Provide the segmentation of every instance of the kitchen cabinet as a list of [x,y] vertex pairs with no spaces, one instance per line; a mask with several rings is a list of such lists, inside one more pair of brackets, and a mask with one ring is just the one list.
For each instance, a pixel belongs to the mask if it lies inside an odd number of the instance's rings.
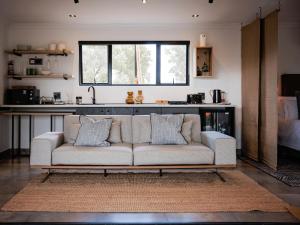
[[181,107],[169,107],[167,108],[162,108],[162,114],[199,114],[199,108],[197,107],[193,108],[195,107],[185,107],[187,108]]
[[112,113],[110,114],[115,115],[133,115],[133,108],[131,107],[113,107],[112,109]]
[[110,107],[81,107],[76,109],[76,114],[79,115],[111,115],[112,113],[112,108]]
[[162,107],[137,107],[135,108],[134,109],[134,115],[147,115],[153,113],[161,114],[162,109],[160,108]]

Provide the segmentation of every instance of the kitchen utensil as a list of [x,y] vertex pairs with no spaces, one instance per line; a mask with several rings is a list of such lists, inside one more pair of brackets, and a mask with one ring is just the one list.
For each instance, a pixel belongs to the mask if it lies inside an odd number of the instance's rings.
[[54,51],[58,48],[57,47],[56,43],[50,43],[48,46],[48,50],[53,51]]
[[188,94],[187,97],[187,103],[190,104],[202,104],[204,99],[205,99],[205,93],[199,93],[197,94]]
[[82,96],[76,96],[76,104],[82,104]]
[[46,70],[41,70],[41,74],[44,75],[49,75],[51,72],[52,71]]
[[66,44],[64,43],[58,43],[57,48],[57,50],[62,51],[64,51],[66,48]]
[[209,92],[212,98],[214,104],[215,103],[221,103],[222,101],[222,91],[219,89],[213,89],[215,90],[210,90],[210,92]]

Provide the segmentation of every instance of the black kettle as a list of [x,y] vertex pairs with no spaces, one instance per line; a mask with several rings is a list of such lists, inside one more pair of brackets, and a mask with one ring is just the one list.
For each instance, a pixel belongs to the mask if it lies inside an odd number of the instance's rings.
[[212,96],[213,103],[221,103],[222,101],[222,91],[219,89],[213,89],[215,90],[211,90],[210,92],[211,98]]

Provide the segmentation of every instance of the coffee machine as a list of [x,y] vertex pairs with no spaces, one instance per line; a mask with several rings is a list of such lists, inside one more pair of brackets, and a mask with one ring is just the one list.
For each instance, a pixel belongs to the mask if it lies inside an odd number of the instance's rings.
[[203,102],[205,99],[205,93],[198,93],[196,94],[188,94],[187,97],[187,103],[190,104],[203,104]]

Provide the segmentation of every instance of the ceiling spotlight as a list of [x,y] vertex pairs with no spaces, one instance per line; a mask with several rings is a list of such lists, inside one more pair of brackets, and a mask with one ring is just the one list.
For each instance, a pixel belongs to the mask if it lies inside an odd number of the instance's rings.
[[147,3],[147,0],[142,0],[142,3],[145,4]]
[[76,18],[78,16],[75,14],[69,14],[69,16],[68,14],[69,18]]
[[79,0],[74,0],[74,3],[77,4],[79,3]]
[[213,0],[208,0],[208,1],[211,5],[213,2]]
[[197,14],[193,14],[192,16],[193,18],[197,18],[201,15]]

